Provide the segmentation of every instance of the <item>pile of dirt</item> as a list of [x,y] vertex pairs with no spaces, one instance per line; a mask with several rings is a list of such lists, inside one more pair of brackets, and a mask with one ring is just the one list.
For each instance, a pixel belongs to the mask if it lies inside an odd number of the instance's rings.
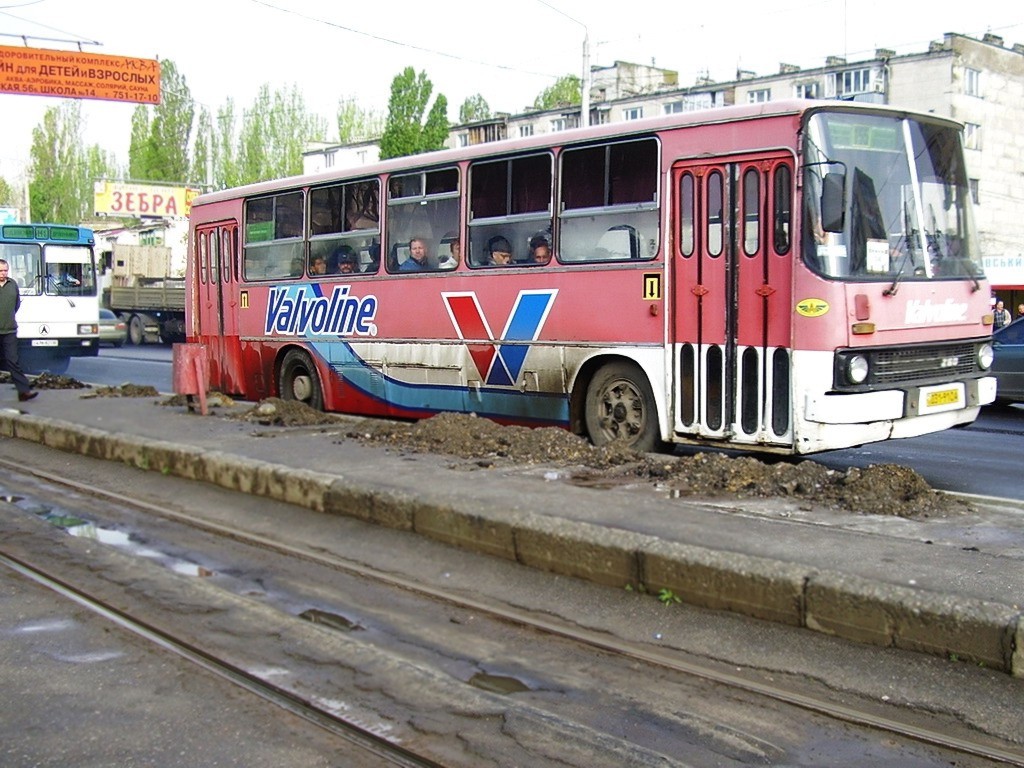
[[269,398],[260,402],[253,407],[231,417],[268,426],[310,426],[334,424],[344,421],[344,417],[318,411],[299,401],[276,398]]
[[[58,390],[90,388],[91,386],[69,376],[44,373],[32,378],[32,386],[38,390]],[[0,383],[9,383],[12,381],[8,372],[4,371],[0,373]]]
[[151,386],[139,385],[127,383],[118,386],[107,386],[94,388],[89,396],[102,397],[158,397],[159,393],[157,389]]
[[411,424],[365,420],[348,430],[348,436],[404,451],[440,453],[472,460],[477,466],[490,467],[503,463],[571,467],[574,481],[597,485],[619,481],[648,481],[682,496],[696,497],[735,496],[750,498],[788,498],[868,514],[921,517],[948,513],[952,507],[965,505],[931,489],[917,471],[889,463],[839,472],[809,460],[778,460],[769,462],[755,457],[733,458],[720,453],[704,452],[689,456],[641,454],[616,445],[596,447],[585,440],[562,429],[506,426],[470,415],[445,413]]

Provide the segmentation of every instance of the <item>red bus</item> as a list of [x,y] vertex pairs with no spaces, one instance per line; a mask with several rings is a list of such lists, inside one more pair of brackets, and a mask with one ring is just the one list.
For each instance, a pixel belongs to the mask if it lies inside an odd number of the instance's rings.
[[667,443],[696,443],[800,454],[935,431],[972,422],[981,406],[993,401],[990,289],[981,271],[959,126],[947,119],[877,106],[802,100],[726,108],[556,133],[389,160],[378,164],[266,182],[199,196],[191,206],[187,343],[206,346],[210,388],[253,401],[274,395],[331,411],[416,419],[445,411],[470,412],[504,423],[563,426],[600,444],[621,438],[642,451]]

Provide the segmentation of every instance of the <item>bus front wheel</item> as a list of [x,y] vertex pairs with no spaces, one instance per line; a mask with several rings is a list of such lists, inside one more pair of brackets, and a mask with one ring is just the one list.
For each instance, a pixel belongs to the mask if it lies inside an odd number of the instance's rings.
[[299,401],[317,410],[323,410],[323,394],[316,368],[309,356],[305,352],[298,350],[290,350],[283,359],[280,370],[278,386],[281,399]]
[[613,442],[620,442],[638,452],[650,452],[660,448],[660,443],[656,404],[649,383],[640,368],[630,363],[618,362],[606,365],[597,371],[587,388],[585,419],[588,435],[595,446],[600,446]]

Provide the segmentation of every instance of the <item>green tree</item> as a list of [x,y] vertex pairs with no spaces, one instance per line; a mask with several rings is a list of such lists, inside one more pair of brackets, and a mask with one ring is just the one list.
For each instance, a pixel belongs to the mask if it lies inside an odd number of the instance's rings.
[[380,137],[384,124],[384,117],[372,109],[365,109],[359,106],[355,99],[351,98],[339,100],[337,115],[337,122],[339,143],[346,144]]
[[66,99],[58,106],[47,109],[40,124],[33,131],[29,168],[29,192],[31,216],[36,221],[51,221],[65,223],[76,223],[93,214],[94,182],[99,179],[117,177],[119,172],[113,157],[96,145],[83,147],[81,135],[82,123],[80,101]]
[[492,115],[490,108],[487,102],[481,94],[477,94],[467,98],[460,107],[459,116],[459,120],[462,124],[490,118]]
[[417,75],[412,67],[408,67],[393,79],[387,119],[380,143],[380,155],[382,159],[416,154],[442,148],[448,136],[447,101],[443,94],[438,94],[427,114],[426,109],[433,90],[432,84],[423,71]]
[[309,141],[324,141],[327,133],[326,123],[322,118],[307,112],[303,98],[295,84],[287,91],[279,90],[271,94],[268,84],[263,84],[251,109],[243,112],[238,155],[239,183],[246,183],[298,174],[302,172],[302,154]]
[[32,218],[37,221],[50,221],[64,223],[79,223],[84,213],[78,176],[81,170],[80,164],[83,153],[81,133],[81,104],[74,100],[63,100],[58,107],[47,108],[40,124],[33,129],[29,168],[29,201]]
[[229,98],[224,105],[218,109],[216,129],[213,142],[214,170],[213,184],[216,189],[240,185],[240,173],[238,165],[235,141],[236,122],[235,117],[235,107],[233,99]]
[[148,154],[146,149],[150,132],[150,123],[149,108],[143,104],[139,104],[132,113],[131,132],[129,148],[128,175],[131,180],[144,180],[148,178]]
[[188,180],[190,170],[189,147],[195,111],[195,105],[184,76],[179,73],[173,61],[165,59],[161,64],[161,103],[153,107],[142,107],[142,114],[138,108],[133,115],[131,144],[129,150],[129,171],[132,179],[160,182],[180,183]]
[[201,182],[205,185],[212,185],[212,177],[214,157],[214,145],[215,138],[212,134],[212,118],[208,109],[204,107],[200,109],[196,125],[196,133],[188,179],[194,182]]
[[18,191],[4,178],[0,176],[0,205],[5,206],[17,205]]
[[581,78],[574,75],[565,75],[557,80],[554,84],[540,93],[536,98],[534,104],[534,109],[541,110],[577,105],[582,104],[582,95]]

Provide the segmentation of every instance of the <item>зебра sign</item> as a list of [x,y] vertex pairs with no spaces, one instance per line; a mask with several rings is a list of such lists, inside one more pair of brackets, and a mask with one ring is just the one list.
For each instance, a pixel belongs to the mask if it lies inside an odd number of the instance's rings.
[[80,52],[5,46],[0,46],[0,94],[17,94],[160,104],[161,67],[159,60]]

